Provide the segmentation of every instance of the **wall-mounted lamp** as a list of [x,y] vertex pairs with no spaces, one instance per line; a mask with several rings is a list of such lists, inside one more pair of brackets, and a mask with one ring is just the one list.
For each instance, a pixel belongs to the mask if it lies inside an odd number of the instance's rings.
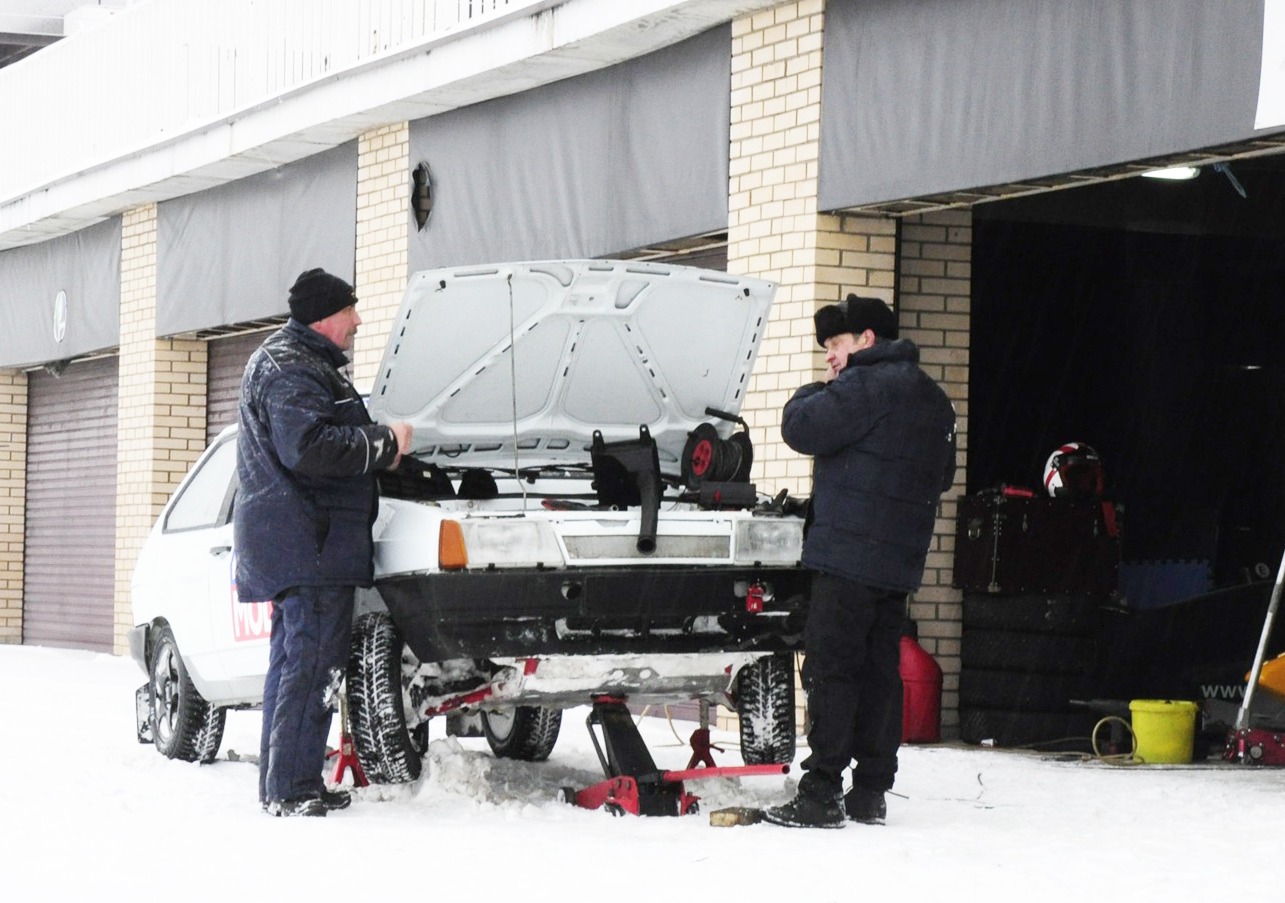
[[1153,170],[1141,173],[1143,177],[1158,179],[1178,181],[1193,179],[1199,175],[1199,168],[1192,166],[1178,166]]
[[424,229],[432,210],[433,205],[431,177],[428,165],[422,161],[412,170],[412,181],[410,205],[419,231]]

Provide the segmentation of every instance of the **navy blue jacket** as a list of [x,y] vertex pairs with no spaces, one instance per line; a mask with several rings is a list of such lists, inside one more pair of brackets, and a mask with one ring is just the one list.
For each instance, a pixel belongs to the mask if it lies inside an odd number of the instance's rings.
[[911,593],[920,587],[940,496],[954,482],[956,441],[954,409],[944,391],[918,367],[919,349],[910,340],[880,342],[853,355],[833,381],[802,386],[784,407],[782,427],[783,440],[796,451],[814,456],[812,521],[805,539],[803,561],[809,568],[884,589]]
[[342,350],[314,330],[293,320],[267,338],[249,359],[243,376],[239,406],[238,469],[239,486],[234,511],[237,591],[242,602],[270,599],[295,586],[371,586],[373,579],[371,527],[377,512],[378,495],[375,473],[395,461],[398,446],[391,428],[373,423],[358,392],[338,369],[347,362]]

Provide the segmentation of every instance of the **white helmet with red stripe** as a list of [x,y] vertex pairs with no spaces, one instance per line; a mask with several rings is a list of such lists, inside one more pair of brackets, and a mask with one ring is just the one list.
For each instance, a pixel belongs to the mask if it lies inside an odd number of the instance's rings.
[[1051,453],[1044,468],[1044,486],[1050,496],[1060,498],[1100,498],[1104,491],[1104,477],[1100,458],[1093,448],[1082,442],[1069,442],[1060,446]]

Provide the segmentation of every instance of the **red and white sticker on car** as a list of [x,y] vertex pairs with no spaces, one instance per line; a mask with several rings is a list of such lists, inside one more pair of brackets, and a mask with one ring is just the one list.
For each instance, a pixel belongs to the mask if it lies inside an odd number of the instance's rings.
[[229,577],[232,633],[234,642],[244,642],[268,639],[271,633],[272,601],[241,602],[238,597],[235,552],[230,557],[230,573]]

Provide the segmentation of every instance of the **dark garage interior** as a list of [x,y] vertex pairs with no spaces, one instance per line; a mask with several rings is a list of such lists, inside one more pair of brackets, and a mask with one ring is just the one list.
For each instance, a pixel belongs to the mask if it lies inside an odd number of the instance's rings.
[[1207,168],[1189,182],[1135,178],[980,206],[975,209],[970,406],[969,493],[1004,483],[1038,488],[1049,452],[1066,441],[1088,442],[1102,457],[1109,496],[1123,509],[1123,561],[1209,562],[1213,587],[1273,579],[1285,540],[1285,364],[1280,347],[1285,331],[1285,226],[1280,217],[1285,191],[1285,164],[1277,157],[1231,164],[1245,197],[1223,173]]
[[[1012,622],[1017,610],[980,587],[966,587],[961,714],[963,738],[997,737],[1004,746],[1084,734],[1105,711],[1065,704],[1067,698],[1127,699],[1145,697],[1238,701],[1260,634],[1285,540],[1285,368],[1280,344],[1285,335],[1285,227],[1279,216],[1285,191],[1285,159],[1270,157],[1231,163],[1231,175],[1208,166],[1193,180],[1178,182],[1135,177],[974,207],[968,494],[1008,485],[1042,492],[1043,469],[1052,450],[1071,440],[1090,444],[1102,457],[1106,497],[1118,509],[1118,591],[1102,599],[1096,615],[1027,633]],[[1067,600],[1025,596],[1025,610],[1056,614]],[[1285,649],[1285,633],[1278,621],[1267,650],[1269,657]],[[1037,649],[1037,661],[1019,662],[1017,649]],[[1060,589],[1051,583],[1042,594],[1053,598]]]

